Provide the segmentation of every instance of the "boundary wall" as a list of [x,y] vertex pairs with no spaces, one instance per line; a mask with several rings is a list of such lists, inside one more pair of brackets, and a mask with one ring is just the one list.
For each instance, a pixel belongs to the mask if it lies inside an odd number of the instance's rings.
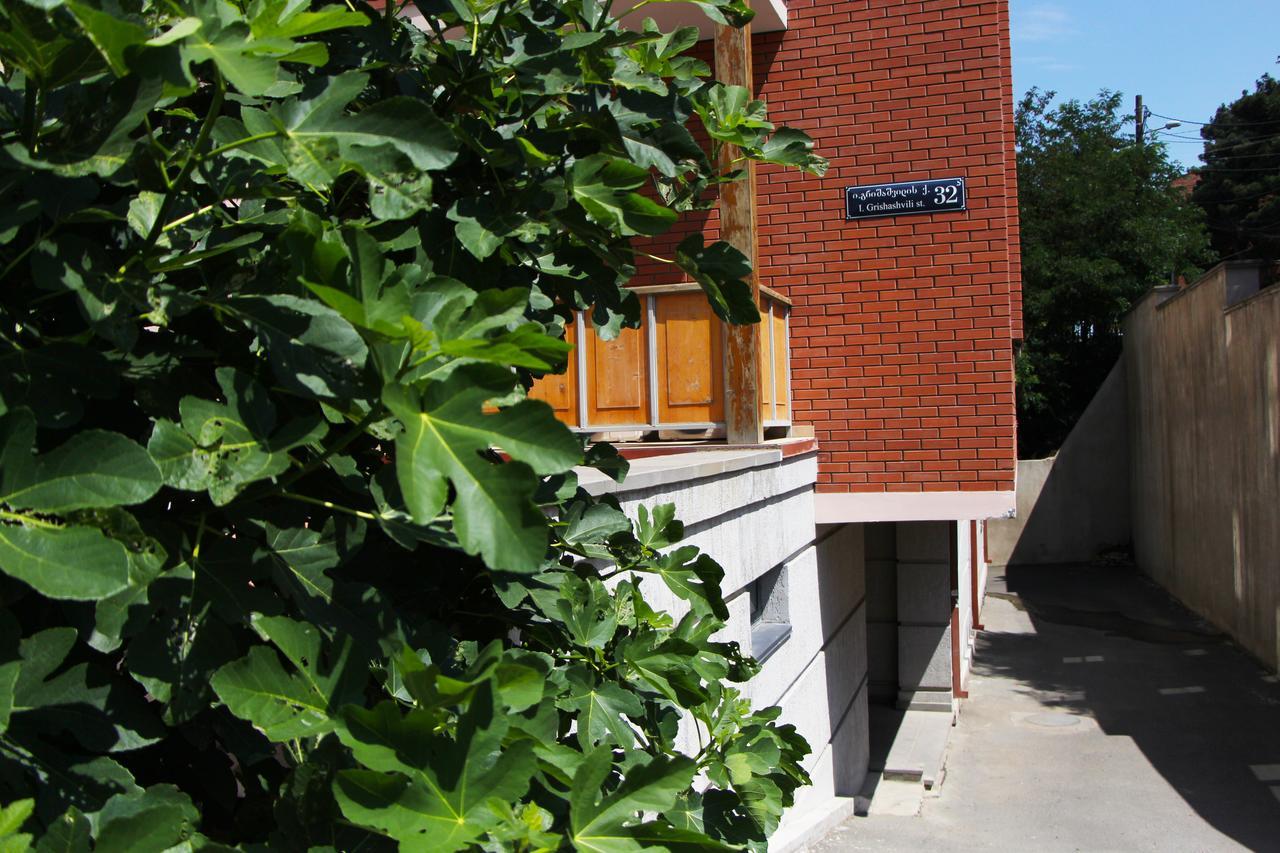
[[1280,285],[1258,290],[1260,266],[1253,264],[1222,264],[1182,291],[1159,288],[1137,304],[1125,321],[1125,363],[1127,369],[1134,553],[1139,566],[1183,602],[1225,630],[1274,671],[1280,663]]

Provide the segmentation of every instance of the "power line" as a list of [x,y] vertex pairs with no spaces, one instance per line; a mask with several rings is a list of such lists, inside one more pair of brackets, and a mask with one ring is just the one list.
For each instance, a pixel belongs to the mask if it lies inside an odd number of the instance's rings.
[[1262,167],[1252,168],[1244,167],[1238,168],[1230,167],[1224,168],[1211,165],[1206,165],[1202,167],[1197,167],[1197,171],[1204,173],[1214,172],[1215,173],[1272,173],[1280,175],[1280,169],[1274,166],[1270,167]]
[[1280,119],[1270,120],[1259,122],[1202,122],[1163,115],[1150,111],[1150,115],[1172,121],[1203,126],[1209,126],[1214,125],[1236,127],[1248,127],[1280,124]]
[[[1210,139],[1206,139],[1202,136],[1195,136],[1184,134],[1176,134],[1165,132],[1159,138],[1173,137],[1177,139],[1196,142],[1209,143],[1215,141]],[[1243,145],[1250,142],[1270,140],[1271,139],[1280,138],[1280,132],[1268,133],[1256,136],[1244,141]]]
[[1280,189],[1274,187],[1260,192],[1242,196],[1225,196],[1221,198],[1206,198],[1202,201],[1207,204],[1221,205],[1225,206],[1241,202],[1250,201],[1270,196],[1276,196],[1280,193]]
[[1214,155],[1220,155],[1222,160],[1234,160],[1267,157],[1280,159],[1280,152],[1265,152],[1245,154],[1222,154],[1215,150]]
[[1216,146],[1211,150],[1213,154],[1227,157],[1250,156],[1264,156],[1266,152],[1254,155],[1228,154],[1226,152],[1234,151],[1238,149],[1261,143],[1269,142],[1276,139],[1280,139],[1280,134],[1264,136],[1224,145],[1207,140],[1156,140],[1162,144],[1198,144],[1206,146],[1212,144]]

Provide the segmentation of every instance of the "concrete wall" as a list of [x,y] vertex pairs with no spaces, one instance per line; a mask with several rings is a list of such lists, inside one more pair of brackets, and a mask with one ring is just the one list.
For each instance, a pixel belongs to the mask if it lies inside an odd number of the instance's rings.
[[891,705],[896,702],[898,686],[898,644],[897,565],[895,524],[891,523],[864,524],[865,537],[869,673],[869,698],[873,701]]
[[1280,661],[1280,302],[1280,286],[1257,292],[1257,267],[1232,263],[1216,268],[1198,282],[1173,295],[1158,291],[1141,301],[1125,320],[1125,337],[1132,457],[1133,542],[1138,565],[1177,597],[1231,634],[1245,647],[1274,669]]
[[[959,681],[963,689],[972,668],[976,620],[987,579],[982,523],[960,520],[877,523],[865,524],[870,700],[903,708],[945,711],[955,711],[953,669],[959,664]],[[952,604],[957,611],[956,657],[952,660]]]
[[1057,454],[1051,458],[1018,461],[1017,509],[1015,518],[992,520],[988,529],[991,558],[995,564],[1043,564],[1087,562],[1107,550],[1130,543],[1130,518],[1128,427],[1128,387],[1123,358],[1107,377]]
[[[724,593],[732,617],[719,639],[736,641],[751,650],[751,587],[756,578],[779,568],[786,599],[771,602],[771,612],[790,621],[791,635],[764,663],[760,674],[744,687],[754,706],[780,705],[783,721],[794,724],[814,750],[803,763],[814,784],[797,792],[797,803],[784,819],[781,835],[840,806],[837,797],[852,797],[862,789],[869,759],[867,696],[866,598],[863,526],[857,525],[815,525],[813,509],[817,464],[814,452],[785,458],[780,451],[755,449],[699,452],[634,460],[628,482],[621,487],[585,471],[583,484],[594,493],[615,492],[624,511],[634,517],[639,506],[674,502],[688,534],[686,541],[704,549],[725,567]],[[688,607],[652,579],[643,585],[650,602],[677,615]],[[685,731],[684,746],[696,751],[696,735]]]

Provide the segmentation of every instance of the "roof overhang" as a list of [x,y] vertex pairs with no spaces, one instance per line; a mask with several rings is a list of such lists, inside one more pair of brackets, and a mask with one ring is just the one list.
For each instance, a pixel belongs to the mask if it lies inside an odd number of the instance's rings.
[[[677,2],[659,2],[646,6],[625,18],[624,23],[638,28],[646,17],[653,19],[664,32],[685,26],[697,26],[703,39],[711,38],[714,34],[715,25],[700,8],[691,3]],[[753,33],[780,31],[787,29],[787,7],[784,0],[749,0],[748,4],[756,13],[750,24]]]
[[[623,25],[639,28],[645,18],[652,18],[662,31],[667,32],[683,26],[697,26],[702,39],[713,38],[715,25],[700,8],[691,3],[679,2],[657,2],[633,13],[624,13]],[[749,0],[748,4],[757,12],[750,25],[753,33],[780,31],[787,29],[787,7],[784,0]],[[425,29],[425,18],[415,5],[409,3],[400,12],[420,27]],[[382,3],[374,2],[375,8],[381,8]]]

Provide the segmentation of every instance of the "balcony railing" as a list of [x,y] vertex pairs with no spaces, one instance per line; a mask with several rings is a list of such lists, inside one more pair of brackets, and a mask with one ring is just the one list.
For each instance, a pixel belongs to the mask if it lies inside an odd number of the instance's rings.
[[[723,430],[725,418],[724,324],[715,317],[698,287],[692,284],[634,288],[644,305],[641,328],[624,330],[614,341],[601,341],[581,311],[567,331],[567,340],[576,347],[566,374],[545,377],[536,383],[529,396],[549,402],[561,421],[582,432],[682,431],[714,434]],[[784,296],[761,288],[761,417],[765,428],[788,427],[791,422],[788,322],[790,303]]]

